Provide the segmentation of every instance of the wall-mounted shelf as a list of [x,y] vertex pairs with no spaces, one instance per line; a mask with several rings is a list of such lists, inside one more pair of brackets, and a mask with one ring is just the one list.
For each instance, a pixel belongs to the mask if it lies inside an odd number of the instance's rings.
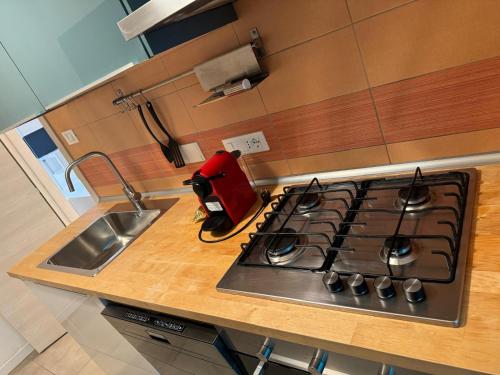
[[191,70],[148,87],[126,95],[121,92],[117,95],[121,95],[112,102],[115,105],[125,104],[128,111],[136,108],[135,98],[157,89],[163,86],[176,81],[180,79],[195,74],[202,88],[207,92],[212,93],[209,97],[198,104],[194,106],[196,107],[204,105],[235,95],[251,90],[263,81],[269,74],[262,69],[258,59],[263,55],[263,51],[259,33],[256,28],[252,28],[250,34],[252,39],[251,43],[219,56],[196,66]]

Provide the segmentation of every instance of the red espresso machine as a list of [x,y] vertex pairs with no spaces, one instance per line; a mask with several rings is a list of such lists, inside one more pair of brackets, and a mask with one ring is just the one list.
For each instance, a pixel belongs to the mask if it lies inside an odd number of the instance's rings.
[[197,195],[201,204],[206,212],[208,216],[203,223],[201,230],[221,233],[227,231],[239,223],[257,200],[257,196],[255,192],[252,188],[246,175],[241,168],[237,160],[241,155],[240,151],[235,151],[229,152],[220,150],[208,160],[193,174],[192,178],[183,182],[183,184],[192,186],[193,190]]

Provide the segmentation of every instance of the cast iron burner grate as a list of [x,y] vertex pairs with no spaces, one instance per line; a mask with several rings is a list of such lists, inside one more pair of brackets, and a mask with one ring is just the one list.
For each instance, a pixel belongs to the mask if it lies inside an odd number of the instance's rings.
[[[405,267],[408,262],[394,262],[395,259],[414,261],[411,256],[417,256],[418,248],[415,242],[440,241],[442,247],[432,249],[431,256],[442,258],[438,262],[444,264],[447,271],[447,277],[418,277],[423,282],[449,283],[454,279],[457,266],[469,179],[468,173],[459,172],[448,172],[422,176],[421,168],[417,168],[412,178],[376,179],[361,181],[347,181],[322,185],[316,177],[305,187],[285,187],[283,192],[271,206],[272,210],[264,215],[266,221],[257,224],[257,231],[249,234],[250,242],[242,245],[243,251],[238,260],[238,265],[253,267],[274,267],[286,269],[316,272],[325,272],[331,270],[339,255],[344,253],[356,253],[356,248],[348,245],[351,241],[360,239],[380,241],[383,245],[377,254],[385,263],[385,272],[362,272],[365,277],[372,278],[387,276],[394,280],[405,280],[409,276],[395,274],[393,268]],[[292,238],[287,228],[289,222],[311,213],[320,213],[328,219],[315,220],[310,216],[308,231],[295,231],[294,235],[316,240],[301,244],[293,240],[294,248],[306,249],[322,260],[321,265],[312,267],[300,264],[300,257],[296,262],[276,263],[266,256],[264,262],[258,262],[250,254],[264,240],[268,247],[275,242],[280,245]],[[436,221],[435,225],[447,228],[448,235],[418,234],[401,233],[402,222],[408,217],[415,214],[430,215],[439,213],[446,214],[450,219]],[[360,215],[378,215],[393,215],[397,222],[394,231],[387,233],[361,234],[354,233],[352,229],[358,226],[367,226],[365,222],[359,221]],[[377,201],[376,192],[391,190],[402,202],[401,208],[367,208],[364,202]],[[453,205],[426,205],[431,199],[431,190],[437,187],[450,189],[444,195],[457,203]],[[319,207],[319,202],[334,201],[343,209]],[[337,271],[340,276],[349,276],[359,271]],[[329,227],[330,235],[319,229]],[[277,222],[278,230],[269,231]],[[327,244],[326,248],[316,243],[320,241]],[[285,206],[293,207],[287,212],[283,210]]]

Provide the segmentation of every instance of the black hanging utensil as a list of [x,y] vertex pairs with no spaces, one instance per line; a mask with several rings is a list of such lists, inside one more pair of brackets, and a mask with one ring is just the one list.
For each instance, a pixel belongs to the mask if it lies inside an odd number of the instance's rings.
[[179,146],[176,140],[170,135],[165,127],[162,123],[157,115],[151,102],[147,100],[146,105],[152,117],[157,125],[164,133],[168,138],[168,147],[172,153],[175,167],[178,168],[185,166],[185,163],[182,155],[180,151]]
[[149,126],[147,122],[142,109],[140,105],[138,105],[137,108],[140,115],[142,121],[145,127],[148,131],[149,133],[156,141],[160,146],[162,152],[166,158],[170,163],[172,163],[174,159],[171,150],[162,142],[158,139]]

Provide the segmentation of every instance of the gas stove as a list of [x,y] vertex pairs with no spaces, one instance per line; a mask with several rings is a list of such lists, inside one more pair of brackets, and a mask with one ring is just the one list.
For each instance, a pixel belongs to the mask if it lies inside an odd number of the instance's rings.
[[472,169],[423,174],[418,167],[414,174],[396,177],[325,183],[315,178],[308,185],[287,186],[271,205],[272,210],[266,213],[264,222],[257,224],[257,230],[249,235],[249,242],[241,245],[243,251],[216,287],[220,291],[288,301],[448,326],[459,326],[476,182],[476,171]]

